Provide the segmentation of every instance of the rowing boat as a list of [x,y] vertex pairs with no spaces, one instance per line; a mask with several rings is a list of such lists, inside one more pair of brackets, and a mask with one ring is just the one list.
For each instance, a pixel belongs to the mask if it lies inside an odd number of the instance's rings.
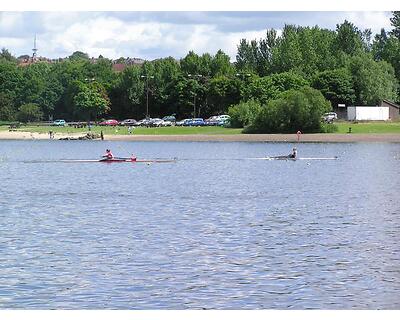
[[293,158],[286,156],[273,156],[269,157],[265,157],[253,158],[249,158],[247,159],[256,160],[288,160],[292,161],[303,160],[337,160],[338,158],[337,156],[333,157],[299,157]]
[[56,162],[65,163],[169,163],[176,162],[177,159],[136,159],[136,160],[129,158],[116,158],[112,159],[71,159],[49,160],[36,160],[26,161],[24,162],[35,163],[42,163],[46,162],[46,163],[50,162],[52,163]]

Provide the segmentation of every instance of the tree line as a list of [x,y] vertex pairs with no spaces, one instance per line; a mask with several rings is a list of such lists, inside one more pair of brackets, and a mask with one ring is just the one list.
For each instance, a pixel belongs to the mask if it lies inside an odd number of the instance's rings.
[[[237,47],[236,63],[231,63],[229,56],[220,50],[213,55],[208,53],[199,55],[192,51],[179,61],[170,57],[128,66],[121,72],[113,71],[113,61],[100,56],[94,63],[85,53],[76,52],[66,59],[51,63],[38,61],[22,67],[6,48],[0,52],[0,120],[18,121],[47,120],[50,116],[70,120],[93,120],[103,118],[144,118],[148,112],[151,117],[161,117],[165,115],[175,114],[177,118],[202,117],[230,112],[234,116],[233,124],[252,128],[256,131],[289,131],[301,127],[307,131],[319,131],[319,124],[301,126],[308,114],[298,106],[313,104],[311,113],[320,115],[341,103],[348,105],[375,105],[385,98],[399,103],[400,55],[400,12],[394,11],[391,18],[392,32],[382,31],[373,37],[371,30],[361,30],[348,20],[336,26],[336,30],[323,29],[317,26],[309,27],[285,25],[281,33],[273,29],[267,30],[264,38],[251,40],[242,39]],[[273,126],[264,122],[274,123],[271,119],[279,119],[280,125]],[[298,119],[292,114],[292,120],[287,118],[291,113],[304,114]]]

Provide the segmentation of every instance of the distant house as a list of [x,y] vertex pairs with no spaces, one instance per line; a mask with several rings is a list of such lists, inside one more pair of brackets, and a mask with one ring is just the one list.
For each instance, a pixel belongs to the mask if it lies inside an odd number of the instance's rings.
[[400,106],[388,100],[384,99],[381,103],[381,106],[384,107],[388,107],[389,109],[389,119],[392,120],[396,120],[400,118]]
[[117,72],[121,72],[126,68],[129,66],[136,65],[143,65],[145,61],[145,60],[138,58],[131,58],[127,57],[129,58],[121,58],[113,61],[112,69]]
[[122,63],[115,63],[112,65],[112,69],[117,72],[122,72],[127,66],[126,64]]

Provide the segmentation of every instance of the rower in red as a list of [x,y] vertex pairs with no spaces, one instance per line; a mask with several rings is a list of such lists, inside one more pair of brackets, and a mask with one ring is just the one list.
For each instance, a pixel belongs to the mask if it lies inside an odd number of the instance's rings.
[[112,160],[114,157],[110,149],[106,149],[106,154],[102,156],[104,157],[102,158],[105,158],[109,160]]
[[133,154],[132,154],[130,159],[133,163],[134,162],[137,160],[137,157]]

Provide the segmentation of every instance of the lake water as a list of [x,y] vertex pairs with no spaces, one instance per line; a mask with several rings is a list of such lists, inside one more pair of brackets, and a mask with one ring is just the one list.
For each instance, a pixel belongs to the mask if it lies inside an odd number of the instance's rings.
[[[300,157],[340,157],[332,161],[281,161],[247,160],[243,158],[288,154],[293,145],[282,143],[52,141],[0,141],[0,178],[1,182],[0,217],[0,309],[350,309],[400,309],[400,145],[365,143],[300,144],[298,148]],[[126,156],[132,151],[141,158],[179,158],[176,163],[145,164],[141,163],[34,163],[29,160],[96,159],[106,148],[110,146],[115,155]]]

